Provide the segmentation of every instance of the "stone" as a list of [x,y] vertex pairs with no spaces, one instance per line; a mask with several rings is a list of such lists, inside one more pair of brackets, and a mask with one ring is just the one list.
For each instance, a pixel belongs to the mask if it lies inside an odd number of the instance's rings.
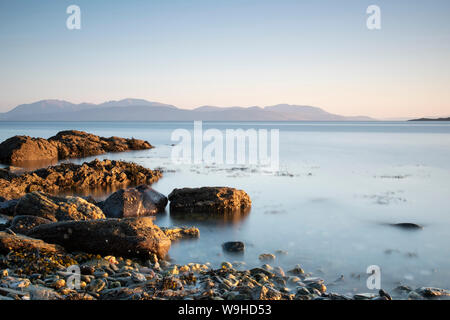
[[53,160],[58,159],[58,144],[41,138],[33,138],[26,136],[15,136],[3,141],[0,145],[0,162],[10,164],[20,164],[26,161]]
[[16,199],[8,201],[0,202],[0,214],[2,215],[13,216],[15,212],[15,208],[18,202],[18,200]]
[[15,251],[19,251],[38,252],[54,254],[65,254],[64,248],[58,245],[46,243],[44,241],[32,238],[22,235],[15,235],[8,233],[4,232],[0,232],[0,254],[6,254],[13,250]]
[[450,296],[450,291],[438,288],[428,287],[421,287],[414,291],[416,292],[422,296],[426,298],[432,298],[444,296]]
[[194,227],[181,227],[163,228],[165,227],[161,228],[161,229],[168,238],[172,241],[188,239],[192,239],[199,238],[200,236],[200,232],[198,228]]
[[67,196],[63,197],[53,196],[40,192],[33,192],[27,194],[18,201],[15,210],[15,216],[22,215],[31,215],[41,217],[50,220],[54,222],[58,221],[77,220],[106,219],[106,218],[101,209],[80,197]]
[[245,246],[243,242],[239,241],[229,241],[231,242],[226,242],[222,244],[222,247],[224,251],[236,253],[238,252],[242,252],[245,250]]
[[267,253],[259,255],[259,260],[264,261],[268,261],[277,259],[275,258],[277,257],[273,254],[270,254]]
[[398,223],[396,224],[391,224],[392,226],[403,229],[408,230],[418,230],[423,229],[423,226],[413,223]]
[[224,214],[247,211],[251,206],[251,199],[245,191],[227,187],[203,187],[201,188],[189,188],[175,189],[169,194],[170,206],[170,210],[171,214],[186,213],[221,214]]
[[161,171],[148,169],[134,163],[129,162],[105,160],[101,161],[96,159],[90,162],[86,162],[81,165],[70,163],[63,163],[53,166],[24,173],[18,176],[6,177],[0,177],[0,196],[8,200],[17,199],[28,193],[35,191],[40,191],[52,194],[77,191],[85,192],[93,189],[104,188],[121,187],[129,185],[152,184],[162,177]]
[[61,245],[69,251],[80,251],[90,253],[123,257],[134,257],[138,258],[149,259],[152,254],[156,254],[159,258],[164,258],[170,248],[171,242],[158,226],[153,224],[152,218],[148,217],[140,217],[138,218],[110,219],[102,220],[70,221],[41,225],[34,228],[28,234],[29,236],[40,239],[50,243],[55,243]]
[[168,201],[167,197],[146,185],[142,185],[135,188],[121,189],[115,192],[111,195],[103,202],[102,207],[105,214],[108,218],[116,218],[131,217],[155,215],[156,213],[164,211]]
[[9,228],[14,232],[26,235],[28,231],[39,225],[44,224],[52,223],[52,221],[51,220],[36,216],[26,215],[20,215],[15,217],[12,221]]
[[278,291],[270,287],[264,286],[259,287],[258,285],[253,291],[252,298],[255,300],[281,300],[282,298],[282,294]]

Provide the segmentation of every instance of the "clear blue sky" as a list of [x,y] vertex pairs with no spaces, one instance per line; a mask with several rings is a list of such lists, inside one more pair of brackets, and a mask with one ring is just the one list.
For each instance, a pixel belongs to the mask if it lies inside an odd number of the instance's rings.
[[[0,111],[6,111],[19,104],[50,98],[62,99],[74,102],[100,102],[131,97],[172,104],[186,108],[204,105],[233,106],[271,105],[281,103],[316,105],[334,113],[380,117],[450,115],[450,0],[391,0],[387,1],[343,0],[239,0],[131,0],[127,1],[67,0],[0,0]],[[366,28],[366,8],[373,3],[381,7],[382,29],[374,32]],[[81,30],[70,31],[66,27],[66,9],[71,3],[81,7]]]

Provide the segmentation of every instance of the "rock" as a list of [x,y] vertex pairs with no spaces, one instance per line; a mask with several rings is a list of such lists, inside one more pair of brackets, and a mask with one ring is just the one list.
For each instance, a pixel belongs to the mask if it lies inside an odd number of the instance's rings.
[[54,222],[58,221],[77,220],[105,219],[106,218],[101,209],[94,205],[79,197],[68,196],[62,197],[53,196],[40,192],[33,192],[27,194],[18,201],[15,210],[15,216],[22,215],[31,215],[41,217],[50,220]]
[[356,300],[369,300],[373,299],[377,297],[377,295],[372,293],[358,293],[360,294],[356,294],[352,297]]
[[14,200],[6,201],[4,202],[0,202],[0,214],[9,216],[13,216],[15,211],[15,208],[18,202],[18,200],[16,199]]
[[7,163],[18,164],[28,161],[57,160],[84,157],[98,155],[110,152],[121,152],[131,150],[143,150],[153,148],[148,142],[142,140],[114,137],[106,138],[80,131],[71,130],[69,131],[63,131],[52,137],[50,139],[34,138],[26,136],[16,136],[8,139],[0,144],[0,162]]
[[401,228],[407,230],[414,230],[423,229],[423,226],[417,225],[419,224],[409,223],[399,223],[395,224],[392,224],[390,225],[396,227]]
[[282,294],[278,291],[270,287],[263,286],[261,287],[256,287],[253,291],[252,298],[255,300],[281,300],[282,296]]
[[151,184],[157,181],[162,175],[160,171],[148,169],[134,163],[106,160],[101,161],[96,160],[80,165],[70,163],[62,163],[58,165],[25,173],[21,175],[8,178],[0,178],[0,195],[6,199],[16,199],[21,197],[30,192],[36,191],[40,191],[52,194],[60,193],[66,191],[84,191],[92,189],[142,184]]
[[52,223],[52,221],[51,220],[36,216],[26,215],[21,215],[17,216],[12,220],[9,228],[14,232],[26,235],[28,231],[39,225],[44,224]]
[[57,254],[63,254],[65,251],[61,246],[47,243],[41,240],[34,239],[26,236],[20,235],[13,235],[9,233],[4,232],[0,232],[0,254],[6,254],[13,250],[16,251],[24,251],[33,252],[35,251],[44,253]]
[[54,136],[48,139],[51,142],[55,142],[58,146],[58,155],[59,159],[75,158],[93,156],[103,154],[109,152],[122,152],[132,150],[144,150],[154,148],[146,141],[140,140],[132,138],[133,139],[128,139],[116,137],[105,138],[81,131],[71,130],[66,131],[61,131]]
[[164,211],[168,201],[167,197],[151,188],[145,185],[142,185],[135,188],[121,189],[109,196],[102,205],[102,208],[105,214],[109,218],[115,218],[132,217],[154,215],[159,212]]
[[192,227],[175,227],[173,228],[161,228],[161,229],[168,238],[172,241],[180,240],[185,239],[190,239],[199,238],[200,236],[200,232],[198,228]]
[[423,297],[428,298],[434,298],[444,296],[450,296],[450,291],[438,288],[426,287],[422,287],[414,291]]
[[236,253],[237,252],[242,252],[245,250],[245,246],[243,242],[239,241],[233,241],[229,242],[226,242],[222,244],[222,247],[224,251]]
[[250,197],[244,191],[226,187],[203,187],[201,188],[190,188],[174,189],[169,196],[170,204],[170,210],[171,214],[184,213],[225,214],[250,210],[251,204]]
[[54,160],[58,158],[58,144],[41,138],[33,138],[26,136],[15,136],[6,140],[0,144],[0,162],[10,164],[19,164],[25,161]]
[[379,293],[380,297],[383,297],[387,299],[388,300],[392,300],[392,298],[385,290],[381,289],[380,288]]
[[259,255],[258,259],[264,261],[275,260],[276,258],[277,257],[273,254],[268,254],[267,253]]
[[303,275],[305,273],[303,269],[302,269],[300,265],[296,265],[293,269],[288,271],[288,273],[295,275]]
[[167,253],[170,247],[171,242],[161,230],[158,226],[154,225],[150,217],[141,217],[137,218],[112,219],[100,220],[76,221],[60,222],[38,226],[31,230],[28,235],[52,243],[56,243],[71,251],[80,251],[90,253],[128,257],[136,257],[145,259],[149,259],[152,254],[156,254],[159,258],[163,258]]

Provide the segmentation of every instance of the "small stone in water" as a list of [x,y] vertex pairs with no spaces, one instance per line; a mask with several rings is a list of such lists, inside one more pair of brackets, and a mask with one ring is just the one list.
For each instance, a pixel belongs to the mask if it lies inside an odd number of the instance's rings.
[[233,265],[231,263],[227,262],[222,262],[221,267],[223,269],[229,269],[233,268]]
[[276,258],[277,257],[273,254],[262,254],[260,255],[259,256],[259,260],[265,261],[270,260],[275,260]]
[[226,251],[231,252],[242,252],[245,250],[245,246],[243,242],[239,241],[233,241],[231,242],[226,242],[222,244],[222,248]]

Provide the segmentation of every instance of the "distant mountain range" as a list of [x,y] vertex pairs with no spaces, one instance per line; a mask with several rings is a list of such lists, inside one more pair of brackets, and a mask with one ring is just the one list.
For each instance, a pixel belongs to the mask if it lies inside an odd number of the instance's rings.
[[446,117],[448,118],[426,118],[414,119],[408,121],[450,121],[450,117]]
[[195,120],[212,121],[373,121],[377,119],[363,116],[350,117],[329,113],[318,107],[282,104],[264,107],[225,107],[203,106],[192,110],[177,108],[176,106],[136,99],[126,99],[118,101],[111,101],[99,104],[84,103],[76,104],[60,100],[44,100],[28,104],[19,105],[7,113],[0,113],[0,121],[191,121]]

